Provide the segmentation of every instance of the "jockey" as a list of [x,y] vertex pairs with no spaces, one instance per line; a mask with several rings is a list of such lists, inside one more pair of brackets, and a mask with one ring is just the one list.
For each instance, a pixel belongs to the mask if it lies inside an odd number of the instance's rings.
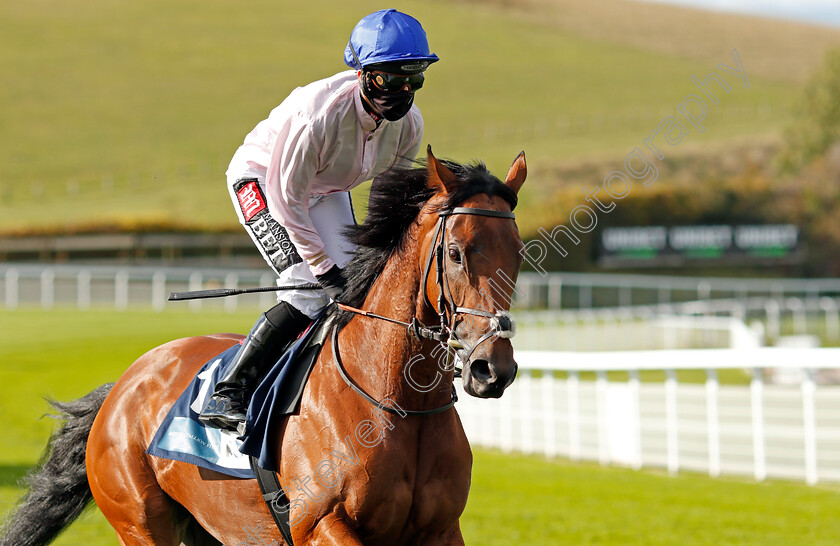
[[419,151],[424,125],[419,109],[413,105],[415,92],[423,86],[425,69],[439,58],[430,52],[425,32],[417,19],[390,8],[367,15],[354,28],[344,54],[344,62],[352,69],[296,89],[250,132],[236,152],[226,173],[230,195],[240,221],[278,277],[278,286],[319,283],[324,290],[288,290],[278,293],[279,303],[262,314],[249,333],[199,417],[202,422],[219,428],[236,430],[238,423],[244,421],[249,398],[263,372],[277,360],[278,352],[292,340],[331,302],[339,300],[345,285],[341,269],[349,262],[354,247],[343,235],[344,227],[355,223],[349,190],[395,166],[409,166]]

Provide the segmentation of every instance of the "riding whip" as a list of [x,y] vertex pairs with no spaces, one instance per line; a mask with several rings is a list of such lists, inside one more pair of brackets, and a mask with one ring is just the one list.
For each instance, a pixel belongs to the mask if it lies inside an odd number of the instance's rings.
[[176,301],[198,299],[222,297],[251,293],[267,292],[285,290],[312,290],[321,289],[320,284],[313,283],[299,285],[285,286],[259,287],[253,288],[239,289],[225,288],[221,289],[190,291],[186,292],[173,292],[169,294],[168,301]]

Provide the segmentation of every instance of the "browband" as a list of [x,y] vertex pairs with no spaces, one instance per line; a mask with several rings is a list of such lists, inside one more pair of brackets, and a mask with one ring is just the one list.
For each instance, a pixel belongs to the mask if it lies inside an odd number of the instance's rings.
[[515,214],[512,212],[499,211],[467,207],[456,207],[450,210],[446,210],[439,212],[439,216],[448,216],[460,214],[485,216],[503,218],[515,219]]

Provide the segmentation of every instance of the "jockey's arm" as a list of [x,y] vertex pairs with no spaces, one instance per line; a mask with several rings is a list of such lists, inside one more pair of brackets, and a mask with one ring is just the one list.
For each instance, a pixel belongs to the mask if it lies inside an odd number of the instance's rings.
[[318,169],[320,151],[311,125],[292,116],[283,125],[275,143],[266,175],[266,191],[269,210],[271,214],[287,231],[301,258],[307,262],[315,275],[326,273],[335,263],[326,254],[323,241],[315,229],[309,214],[309,199],[313,179]]

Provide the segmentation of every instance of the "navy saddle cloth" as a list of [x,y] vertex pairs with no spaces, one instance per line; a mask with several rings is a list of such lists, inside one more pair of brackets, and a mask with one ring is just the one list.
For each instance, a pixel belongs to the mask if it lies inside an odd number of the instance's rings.
[[272,443],[269,432],[276,421],[296,412],[306,382],[332,323],[333,314],[328,312],[320,316],[303,336],[288,349],[262,380],[253,395],[247,413],[245,434],[241,437],[235,432],[208,427],[198,420],[198,415],[213,391],[213,387],[223,375],[241,345],[237,344],[205,363],[191,383],[178,399],[160,426],[146,452],[155,456],[189,463],[239,478],[255,478],[250,466],[249,455],[257,458],[261,467],[270,470],[276,470],[271,451]]

